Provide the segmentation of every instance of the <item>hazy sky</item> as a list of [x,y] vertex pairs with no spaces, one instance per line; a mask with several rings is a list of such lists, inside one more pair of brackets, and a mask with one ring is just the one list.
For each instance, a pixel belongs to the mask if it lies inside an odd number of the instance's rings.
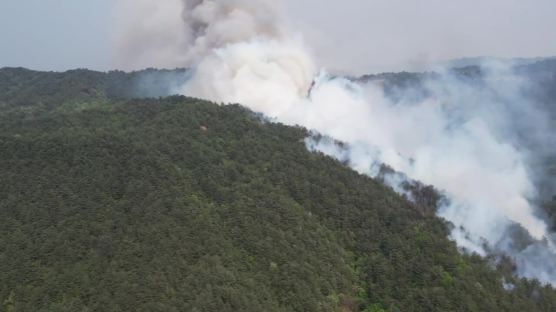
[[515,57],[556,56],[556,0],[347,0],[337,1],[307,0],[300,1],[289,0],[290,13],[304,31],[306,37],[313,45],[319,47],[316,53],[327,66],[354,71],[361,69],[377,71],[400,67],[418,69],[429,63],[452,58],[480,56]]
[[80,67],[107,69],[110,63],[110,49],[109,24],[110,0],[0,0],[0,67],[7,66],[22,66],[34,69],[47,70],[62,70]]
[[[322,63],[329,68],[360,73],[404,68],[419,69],[427,64],[450,58],[478,56],[527,57],[556,55],[556,0],[330,0],[286,0],[292,21],[304,34]],[[104,70],[111,68],[113,21],[113,5],[117,0],[0,0],[0,66],[22,66],[36,69],[61,70],[78,67],[85,67]]]

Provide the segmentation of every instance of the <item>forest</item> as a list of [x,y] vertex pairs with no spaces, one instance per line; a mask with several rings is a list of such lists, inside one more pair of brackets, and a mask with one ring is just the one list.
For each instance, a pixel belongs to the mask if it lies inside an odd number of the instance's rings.
[[20,68],[0,68],[0,285],[0,311],[367,311],[556,311],[556,292],[552,287],[516,277],[510,260],[461,253],[448,237],[452,225],[434,215],[431,201],[410,202],[379,181],[356,173],[337,160],[308,151],[303,140],[310,134],[307,129],[273,123],[238,105],[221,105],[183,96],[164,96],[171,92],[166,80],[186,79],[187,70],[101,73],[80,69],[63,73],[37,72]]

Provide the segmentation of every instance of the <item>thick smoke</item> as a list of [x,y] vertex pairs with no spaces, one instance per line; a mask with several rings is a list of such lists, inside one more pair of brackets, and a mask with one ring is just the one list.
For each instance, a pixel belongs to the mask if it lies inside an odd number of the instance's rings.
[[[169,50],[166,44],[156,59],[177,55],[172,61],[193,69],[191,79],[179,89],[179,93],[225,103],[240,103],[283,123],[301,125],[347,144],[347,148],[335,145],[332,141],[308,139],[307,144],[311,150],[320,151],[349,163],[352,168],[364,174],[377,177],[381,165],[386,164],[409,178],[433,185],[440,190],[447,199],[439,210],[438,214],[455,225],[452,236],[463,249],[484,255],[490,251],[503,252],[515,259],[519,274],[556,285],[556,265],[546,260],[556,256],[551,233],[532,202],[537,196],[533,166],[536,161],[532,151],[547,142],[546,133],[551,130],[544,114],[522,92],[528,82],[512,73],[505,64],[488,65],[478,81],[448,72],[426,81],[427,96],[407,96],[401,91],[393,99],[377,81],[366,82],[334,77],[318,70],[313,57],[300,36],[289,28],[276,1],[258,0],[183,0],[181,11],[165,13],[181,14],[179,29],[171,32],[175,42]],[[403,192],[397,175],[387,179],[394,189]],[[132,53],[139,46],[127,37],[125,53]],[[155,54],[155,49],[147,49],[148,55]],[[126,55],[125,60],[135,59]]]
[[233,0],[224,2],[185,0],[183,19],[187,34],[192,34],[187,59],[193,61],[195,74],[190,82],[183,87],[182,93],[210,99],[218,102],[241,103],[253,109],[281,119],[292,110],[291,106],[297,106],[299,101],[306,95],[315,74],[315,67],[300,38],[290,36],[279,14],[280,9],[273,0]]
[[[316,88],[311,99],[317,104],[331,100],[341,103],[341,111],[318,111],[323,116],[309,126],[350,144],[348,149],[326,139],[307,139],[310,150],[319,151],[348,163],[359,172],[375,177],[379,175],[381,164],[386,164],[410,178],[434,185],[441,190],[448,200],[441,204],[438,214],[455,225],[452,235],[459,245],[469,251],[485,255],[489,252],[504,252],[514,259],[521,275],[556,284],[554,237],[532,203],[538,197],[534,166],[539,163],[546,145],[553,142],[549,135],[553,131],[542,109],[522,95],[529,83],[497,66],[488,70],[479,83],[448,72],[426,82],[424,88],[430,94],[416,99],[413,93],[405,89],[387,97],[377,81],[362,85],[339,79],[333,80],[325,79]],[[384,180],[398,192],[405,193],[400,175],[394,174]],[[350,92],[354,97],[343,97],[347,85],[356,90]]]

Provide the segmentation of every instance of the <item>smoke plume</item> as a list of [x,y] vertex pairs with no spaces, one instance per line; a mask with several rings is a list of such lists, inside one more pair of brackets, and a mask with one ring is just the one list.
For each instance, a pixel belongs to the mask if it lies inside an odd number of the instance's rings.
[[[133,17],[128,25],[122,26],[121,54],[122,66],[136,67],[147,58],[152,58],[156,65],[186,66],[192,69],[191,78],[176,92],[222,103],[240,103],[277,121],[292,125],[301,125],[347,144],[342,147],[335,145],[332,140],[307,139],[308,148],[343,160],[360,173],[376,177],[382,164],[386,164],[406,177],[436,186],[447,199],[437,213],[455,225],[451,236],[463,249],[484,255],[492,251],[505,253],[515,260],[520,275],[556,285],[556,265],[546,260],[556,256],[553,236],[534,203],[537,195],[537,178],[534,166],[538,159],[534,152],[547,145],[550,124],[541,108],[523,94],[528,82],[513,72],[508,64],[486,64],[480,79],[472,79],[447,71],[425,81],[426,96],[418,96],[403,89],[391,91],[388,95],[379,80],[364,81],[335,77],[318,68],[311,51],[305,44],[301,36],[288,25],[278,1],[262,0],[174,0],[155,5],[153,1],[123,1],[123,6]],[[398,175],[385,180],[396,190],[403,192]]]

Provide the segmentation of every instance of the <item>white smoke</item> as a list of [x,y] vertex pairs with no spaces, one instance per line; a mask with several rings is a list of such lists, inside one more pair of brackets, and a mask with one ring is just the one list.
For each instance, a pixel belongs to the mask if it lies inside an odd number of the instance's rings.
[[[433,94],[419,101],[391,101],[379,84],[354,82],[344,78],[333,78],[323,71],[319,73],[313,57],[300,36],[286,24],[277,1],[257,0],[183,0],[181,10],[161,8],[177,4],[157,4],[155,12],[164,12],[163,30],[180,22],[177,30],[168,30],[174,42],[162,40],[162,50],[158,55],[156,49],[146,48],[144,55],[159,60],[175,56],[165,62],[193,68],[192,78],[178,92],[223,103],[239,103],[286,124],[298,124],[346,143],[348,148],[341,148],[328,141],[308,140],[308,148],[345,160],[357,171],[375,177],[381,164],[386,164],[410,178],[436,186],[449,200],[440,208],[439,215],[456,225],[451,237],[469,251],[485,254],[487,248],[505,252],[515,259],[521,275],[556,285],[556,264],[542,260],[556,255],[546,223],[539,217],[531,201],[536,195],[528,164],[530,156],[517,139],[516,125],[534,124],[527,134],[537,137],[546,130],[546,121],[519,92],[524,82],[503,70],[506,66],[491,66],[482,86],[469,83],[445,72],[438,81],[430,81],[427,88]],[[144,59],[131,57],[139,46],[129,34],[135,27],[126,27],[123,53],[127,66],[137,67]],[[531,236],[531,243],[519,249],[511,236],[516,223]],[[135,12],[136,2],[123,1],[128,12]],[[399,181],[391,177],[390,184],[400,192]],[[141,23],[143,29],[147,19],[137,18]]]
[[[425,99],[408,103],[390,101],[376,84],[358,85],[342,79],[331,80],[326,79],[313,90],[312,105],[318,105],[321,109],[314,108],[319,118],[309,118],[308,126],[334,138],[349,143],[348,149],[329,140],[307,139],[309,150],[319,151],[343,161],[359,172],[375,177],[380,173],[380,165],[384,163],[412,179],[436,186],[449,199],[440,208],[438,214],[455,225],[451,237],[466,250],[484,255],[489,251],[501,251],[511,256],[516,262],[520,275],[548,283],[556,284],[556,264],[552,260],[556,255],[553,244],[554,234],[548,232],[546,223],[540,218],[531,202],[537,196],[528,164],[531,156],[519,141],[517,132],[521,125],[527,124],[527,140],[534,140],[550,132],[544,115],[536,111],[534,104],[521,97],[519,84],[523,83],[516,78],[496,72],[487,75],[484,86],[470,85],[447,74],[427,87],[435,93]],[[405,193],[400,175],[394,174],[384,180],[398,192]],[[517,246],[518,239],[529,239],[525,246]],[[516,231],[515,224],[521,226],[527,234]],[[330,109],[330,102],[342,104]],[[346,91],[346,85],[357,91]],[[352,97],[346,96],[342,92],[349,92]]]

